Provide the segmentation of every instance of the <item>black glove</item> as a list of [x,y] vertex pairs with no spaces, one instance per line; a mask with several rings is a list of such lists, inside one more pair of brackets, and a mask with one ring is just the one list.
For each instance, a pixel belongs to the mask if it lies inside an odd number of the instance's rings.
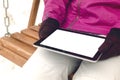
[[40,26],[41,26],[39,30],[39,36],[41,40],[43,40],[47,37],[59,27],[59,22],[56,20],[52,18],[47,18],[46,20],[42,22]]
[[100,59],[101,60],[103,60],[113,57],[120,55],[120,29],[118,28],[112,28],[108,34],[103,44],[100,46],[99,51],[101,54],[102,52],[102,55]]

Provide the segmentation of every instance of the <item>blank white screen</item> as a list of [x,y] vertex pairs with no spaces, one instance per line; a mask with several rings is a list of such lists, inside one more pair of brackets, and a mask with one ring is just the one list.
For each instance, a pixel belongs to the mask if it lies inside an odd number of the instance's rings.
[[52,47],[63,50],[71,52],[82,55],[87,56],[93,58],[91,57],[95,57],[94,56],[98,50],[98,49],[100,46],[104,41],[104,39],[102,38],[94,37],[86,35],[76,33],[60,30],[59,29],[57,30],[48,37],[43,41],[40,43],[40,44]]

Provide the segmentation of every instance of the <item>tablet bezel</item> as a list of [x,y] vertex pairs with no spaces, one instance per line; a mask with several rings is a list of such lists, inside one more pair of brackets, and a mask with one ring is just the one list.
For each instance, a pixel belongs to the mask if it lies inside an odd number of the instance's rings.
[[[97,52],[94,56],[93,58],[86,56],[75,53],[68,51],[63,50],[49,46],[41,44],[40,43],[44,40],[39,40],[34,43],[35,46],[39,46],[45,48],[49,50],[55,51],[59,53],[63,53],[62,54],[66,55],[80,59],[86,60],[92,62],[97,62],[102,54],[102,53]],[[94,34],[82,31],[77,31],[65,29],[58,28],[60,29],[58,30],[62,30],[76,33],[90,36],[104,39],[106,38],[102,36],[98,36],[97,34]]]

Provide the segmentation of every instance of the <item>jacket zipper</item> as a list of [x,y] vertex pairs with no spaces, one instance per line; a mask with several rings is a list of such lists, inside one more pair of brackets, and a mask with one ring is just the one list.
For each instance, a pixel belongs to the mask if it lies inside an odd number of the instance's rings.
[[77,9],[77,14],[75,18],[73,20],[68,26],[67,29],[72,29],[72,27],[78,20],[80,16],[80,0],[78,0]]

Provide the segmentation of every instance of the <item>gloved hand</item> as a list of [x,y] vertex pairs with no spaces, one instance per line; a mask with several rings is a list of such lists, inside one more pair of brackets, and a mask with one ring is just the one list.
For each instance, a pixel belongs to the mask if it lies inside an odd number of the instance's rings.
[[100,46],[98,51],[102,53],[102,55],[100,59],[101,60],[103,60],[113,57],[120,55],[120,29],[118,28],[112,28],[108,34],[103,44]]
[[52,18],[47,18],[46,20],[42,22],[40,26],[41,26],[39,30],[39,36],[41,40],[43,40],[47,37],[59,27],[59,22],[56,20]]

